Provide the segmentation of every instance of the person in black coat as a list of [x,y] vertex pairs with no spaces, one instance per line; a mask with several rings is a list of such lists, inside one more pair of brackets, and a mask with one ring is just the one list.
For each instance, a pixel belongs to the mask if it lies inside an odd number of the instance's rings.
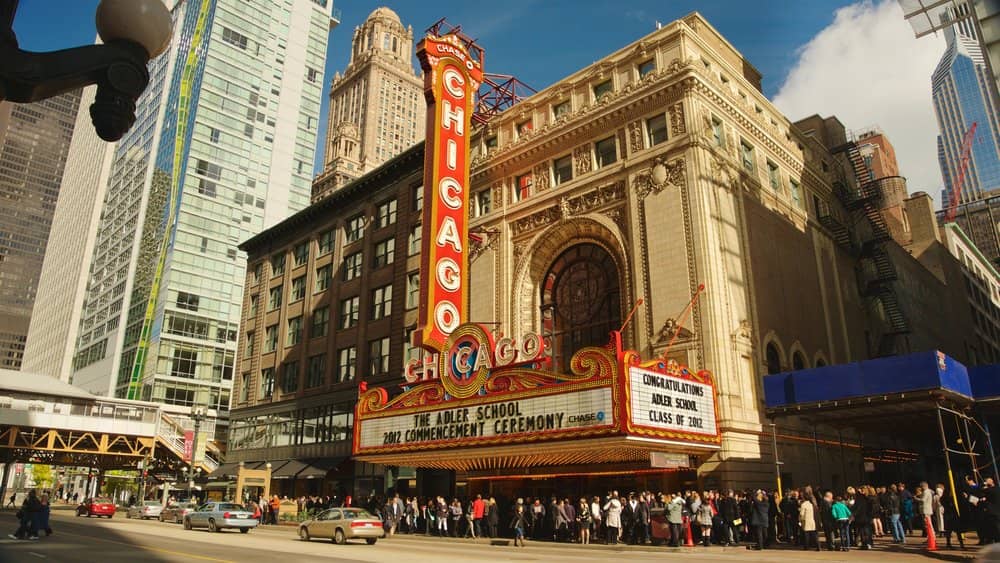
[[[757,490],[750,506],[749,525],[756,540],[756,544],[753,549],[761,550],[765,548],[766,532],[769,521],[770,504],[765,494],[761,490]],[[746,549],[752,549],[749,544]]]
[[983,526],[984,537],[982,539],[982,543],[993,543],[1000,540],[1000,489],[997,488],[993,478],[987,477],[980,491],[981,493],[981,499],[979,502],[984,505],[982,510],[984,519]]
[[719,503],[719,511],[725,527],[723,531],[723,541],[726,546],[740,543],[739,525],[735,522],[741,521],[741,517],[738,505],[734,495],[734,492],[730,489]]
[[854,503],[851,507],[852,516],[861,542],[862,549],[871,549],[873,541],[872,536],[872,522],[874,511],[874,495],[869,496],[869,487],[863,486],[858,489],[854,499]]

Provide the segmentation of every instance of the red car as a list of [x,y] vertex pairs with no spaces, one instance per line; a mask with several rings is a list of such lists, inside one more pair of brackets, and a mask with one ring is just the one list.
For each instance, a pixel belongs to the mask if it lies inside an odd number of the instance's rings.
[[116,506],[110,499],[104,498],[94,498],[90,499],[86,499],[76,508],[76,516],[105,516],[112,519],[116,511]]

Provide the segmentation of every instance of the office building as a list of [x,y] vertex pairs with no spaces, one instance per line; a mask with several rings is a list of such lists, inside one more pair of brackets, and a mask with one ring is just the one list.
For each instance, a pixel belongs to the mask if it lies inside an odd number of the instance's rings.
[[175,37],[168,52],[150,63],[151,83],[138,102],[136,124],[117,145],[112,155],[81,315],[71,382],[96,394],[156,401],[185,412],[194,407],[207,408],[210,415],[225,415],[228,411],[245,265],[237,244],[309,204],[327,41],[332,27],[337,24],[331,1],[209,0],[178,2],[174,7]]
[[20,369],[54,213],[60,193],[60,188],[81,95],[80,91],[74,91],[31,104],[0,103],[0,368]]

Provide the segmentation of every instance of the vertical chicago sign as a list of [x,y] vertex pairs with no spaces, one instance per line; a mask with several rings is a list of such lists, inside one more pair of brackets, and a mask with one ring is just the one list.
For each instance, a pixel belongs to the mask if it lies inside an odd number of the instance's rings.
[[466,320],[468,293],[467,281],[468,250],[469,154],[472,116],[477,90],[482,81],[481,62],[472,58],[460,39],[454,35],[428,36],[417,45],[417,55],[424,73],[425,95],[428,104],[425,155],[423,229],[419,318],[414,344],[436,352],[442,351],[449,335]]

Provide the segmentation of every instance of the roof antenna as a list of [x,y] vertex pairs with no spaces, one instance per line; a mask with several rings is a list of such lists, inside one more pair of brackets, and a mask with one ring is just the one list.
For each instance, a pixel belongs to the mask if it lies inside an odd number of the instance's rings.
[[655,23],[655,28],[656,30],[660,30],[661,29],[663,25],[660,21],[656,20]]

